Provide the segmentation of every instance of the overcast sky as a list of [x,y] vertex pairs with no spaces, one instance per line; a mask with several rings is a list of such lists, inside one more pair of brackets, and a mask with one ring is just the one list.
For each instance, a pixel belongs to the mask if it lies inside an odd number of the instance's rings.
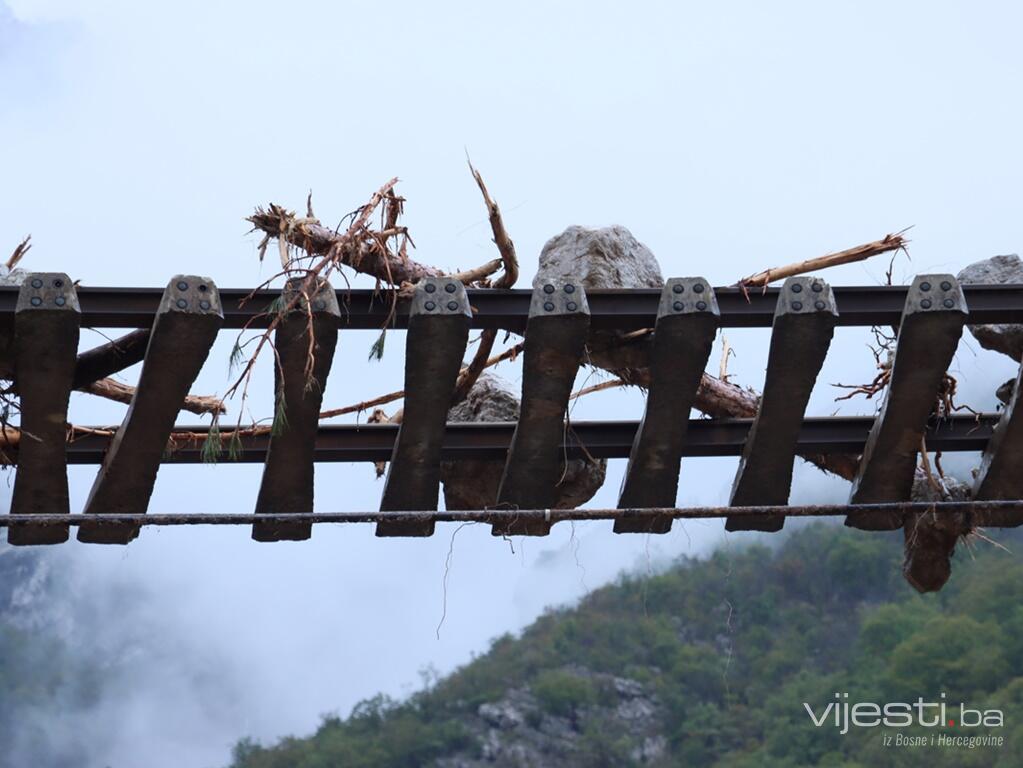
[[[221,287],[252,286],[266,276],[242,217],[269,200],[300,209],[310,188],[320,218],[334,223],[393,175],[399,177],[418,260],[448,269],[471,267],[495,256],[483,207],[464,162],[467,149],[502,207],[529,285],[542,243],[569,225],[625,225],[656,254],[666,276],[702,275],[721,286],[760,269],[859,244],[913,224],[911,256],[896,261],[897,281],[1020,249],[1019,187],[1022,177],[1019,33],[1023,14],[1014,3],[603,3],[323,3],[0,0],[0,251],[33,234],[27,269],[65,271],[86,285],[163,285],[175,273],[209,274]],[[677,524],[668,537],[615,537],[605,522],[555,528],[551,537],[507,544],[481,528],[442,526],[431,540],[376,540],[371,527],[317,528],[310,543],[255,544],[244,529],[148,530],[129,548],[67,545],[59,550],[74,574],[66,598],[78,612],[119,611],[151,632],[175,637],[182,654],[159,658],[152,680],[137,680],[106,707],[128,727],[97,732],[97,765],[144,756],[152,767],[223,764],[233,740],[310,732],[323,712],[341,711],[374,692],[408,693],[427,663],[444,672],[484,650],[489,638],[523,627],[547,605],[569,601],[625,569],[703,550],[720,536],[720,523]],[[255,502],[260,466],[163,467],[150,510],[249,511]],[[403,338],[393,334],[383,363],[366,364],[373,333],[343,331],[324,403],[333,408],[401,387]],[[834,412],[832,381],[867,381],[874,375],[864,332],[840,328],[809,408],[813,415]],[[382,489],[370,465],[318,465],[317,510],[374,509]],[[955,365],[964,402],[991,411],[993,386],[1015,374],[1013,363],[971,342],[962,344]],[[685,460],[678,503],[724,503],[736,460]],[[767,331],[730,332],[735,381],[761,388]],[[579,401],[573,417],[638,419],[644,402],[638,392],[608,392]],[[844,499],[848,485],[800,466],[792,501]],[[232,333],[223,333],[193,391],[224,392]],[[77,423],[119,423],[124,407],[75,394],[70,417]],[[888,264],[882,260],[828,271],[831,284],[877,284]],[[250,403],[257,418],[271,414],[272,374],[262,368]],[[74,511],[81,509],[96,468],[75,466],[70,472]],[[614,505],[623,467],[616,461],[593,505]],[[452,551],[445,622],[437,640],[448,548]],[[218,670],[215,686],[193,686],[197,668]],[[841,411],[872,413],[874,404],[858,400]],[[497,371],[518,388],[515,365]],[[83,330],[83,347],[104,339]]]

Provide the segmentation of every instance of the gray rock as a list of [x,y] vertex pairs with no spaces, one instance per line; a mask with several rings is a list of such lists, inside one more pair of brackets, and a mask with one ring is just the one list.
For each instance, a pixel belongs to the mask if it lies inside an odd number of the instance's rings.
[[631,751],[630,756],[633,761],[640,763],[653,763],[659,760],[665,755],[667,748],[667,739],[662,735],[657,735],[646,738],[640,746]]
[[[1023,263],[1016,254],[995,256],[969,265],[959,272],[958,279],[962,284],[990,284],[1023,283]],[[982,347],[1003,353],[1018,361],[1023,360],[1023,324],[980,324],[967,327]]]
[[[947,500],[952,501],[969,501],[971,493],[971,488],[968,484],[951,477],[941,478],[932,466],[933,483],[921,469],[916,472],[911,492],[911,500],[915,502],[930,502]],[[940,487],[944,488],[945,493],[941,492]],[[939,486],[935,488],[935,483]]]
[[508,701],[481,704],[477,711],[478,716],[494,727],[505,730],[511,729],[520,726],[524,721],[524,715]]
[[633,698],[644,695],[644,687],[640,682],[628,678],[614,677],[612,683],[616,692],[622,697]]
[[11,286],[20,286],[28,273],[18,267],[12,270],[5,266],[0,266],[0,285]]
[[[481,509],[495,504],[504,465],[503,461],[470,459],[456,462],[444,462],[440,468],[446,508],[450,510]],[[448,418],[449,422],[486,422],[517,421],[519,411],[519,400],[499,377],[485,372],[474,385],[467,398],[449,411]],[[572,508],[587,502],[603,484],[606,474],[606,460],[602,459],[592,463],[582,459],[568,461],[564,478],[558,488],[557,508]]]
[[656,714],[656,709],[652,702],[643,698],[631,698],[621,702],[617,707],[615,711],[617,717],[624,721],[631,721],[646,720],[651,718]]
[[[657,259],[649,249],[637,240],[627,228],[618,226],[594,229],[571,225],[562,233],[548,240],[541,252],[535,286],[550,278],[574,277],[580,279],[586,290],[621,288],[661,288],[664,282]],[[590,362],[611,372],[647,367],[649,358],[649,336],[631,342],[621,343],[622,331],[591,332],[588,347]]]
[[658,288],[663,286],[663,279],[658,262],[650,249],[638,241],[627,228],[618,225],[599,229],[571,226],[563,232],[547,241],[540,253],[538,271],[534,286],[549,278],[578,277],[587,289],[596,288],[643,287]]

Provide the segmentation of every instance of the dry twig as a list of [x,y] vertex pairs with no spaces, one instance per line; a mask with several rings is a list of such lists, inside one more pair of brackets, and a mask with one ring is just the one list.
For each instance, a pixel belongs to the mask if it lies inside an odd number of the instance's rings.
[[765,287],[773,282],[797,275],[844,264],[862,261],[879,254],[900,250],[905,252],[909,241],[903,236],[907,229],[896,233],[887,235],[882,239],[837,252],[779,267],[768,269],[742,279],[736,284],[745,289],[755,287]]
[[[479,171],[473,167],[467,156],[469,168],[481,192],[488,211],[488,217],[493,234],[493,240],[499,251],[504,270],[492,287],[500,289],[511,288],[517,280],[519,269],[518,261],[513,242],[507,232],[498,204],[492,199]],[[457,381],[452,401],[455,404],[465,399],[487,364],[495,342],[497,333],[496,329],[485,329],[481,335],[478,347],[471,362],[460,374]]]
[[30,243],[31,235],[28,235],[17,245],[12,254],[6,262],[5,265],[8,270],[13,270],[32,247]]

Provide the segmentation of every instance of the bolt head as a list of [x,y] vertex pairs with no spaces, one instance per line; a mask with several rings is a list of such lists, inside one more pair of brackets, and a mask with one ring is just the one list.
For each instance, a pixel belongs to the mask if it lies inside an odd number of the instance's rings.
[[544,303],[544,307],[545,311],[550,312],[554,311],[555,307],[554,303],[549,301]]
[[813,282],[811,286],[812,291],[816,293],[822,292],[823,288],[822,284],[817,282]]
[[930,309],[932,305],[932,303],[930,299],[923,299],[921,302],[921,307],[924,309]]
[[817,300],[814,305],[816,310],[821,311],[823,311],[826,307],[827,306],[825,302]]
[[941,289],[945,291],[948,291],[952,289],[952,283],[948,281],[943,281],[941,284]]
[[803,307],[803,305],[801,301],[793,301],[791,304],[792,309],[796,311],[800,311]]
[[573,312],[577,310],[578,309],[578,305],[574,302],[571,301],[567,302],[566,307],[569,311]]
[[432,301],[428,301],[423,305],[427,311],[432,311],[436,309],[436,303]]
[[55,304],[58,306],[64,306],[66,303],[66,299],[62,296],[57,296],[54,300]]
[[696,283],[693,287],[693,291],[699,294],[703,292],[705,287],[702,283]]
[[205,311],[209,310],[211,307],[210,301],[202,300],[200,303],[200,308]]
[[553,294],[555,290],[554,285],[550,284],[545,284],[543,288],[544,293],[549,294]]
[[40,297],[36,296],[37,297],[32,297],[30,300],[30,304],[37,307],[41,305],[42,304],[42,300]]
[[[317,299],[314,303],[314,308],[321,311],[326,308],[326,304],[325,300],[321,299]],[[202,302],[207,304],[209,302]]]
[[677,294],[680,294],[684,292],[684,286],[681,284],[675,284],[673,287],[673,292]]
[[176,306],[181,309],[183,309],[187,308],[188,304],[188,302],[184,299],[178,299],[176,302]]
[[701,300],[696,303],[696,306],[697,310],[701,311],[705,311],[708,307],[707,303]]
[[187,291],[189,286],[187,282],[183,281],[178,281],[176,285],[177,289],[181,291]]
[[797,282],[791,286],[791,291],[794,293],[801,293],[803,289],[802,284]]
[[950,309],[954,307],[955,306],[955,302],[951,299],[945,299],[943,303],[944,307]]
[[673,310],[677,312],[681,312],[684,308],[684,304],[680,301],[673,302]]
[[458,302],[452,300],[447,303],[447,307],[449,311],[456,311],[458,308]]
[[449,293],[454,293],[457,289],[456,283],[450,282],[445,285],[445,291]]
[[432,283],[426,283],[425,288],[425,292],[433,294],[436,290],[436,285]]
[[920,284],[920,290],[926,292],[931,290],[931,285],[930,283],[925,281]]
[[574,293],[575,289],[574,285],[569,283],[564,285],[563,289],[565,293],[570,294]]
[[43,286],[43,281],[38,278],[34,278],[31,282],[31,287],[38,289]]

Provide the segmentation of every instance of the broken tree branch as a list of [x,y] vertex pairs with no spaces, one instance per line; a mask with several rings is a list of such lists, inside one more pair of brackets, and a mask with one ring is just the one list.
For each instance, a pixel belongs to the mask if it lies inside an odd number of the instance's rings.
[[906,251],[906,246],[909,241],[903,235],[906,229],[896,233],[887,235],[882,239],[837,252],[783,266],[768,269],[742,279],[736,284],[743,288],[758,287],[765,287],[771,283],[789,277],[844,264],[862,261],[876,255],[893,251]]
[[27,235],[16,247],[12,254],[6,262],[5,265],[8,270],[13,270],[32,247],[30,243],[31,235]]
[[[399,286],[406,282],[415,283],[425,277],[439,277],[445,275],[442,270],[394,254],[383,248],[375,247],[376,241],[367,242],[365,228],[366,222],[359,219],[344,234],[339,234],[314,219],[297,218],[294,213],[272,202],[267,209],[257,208],[254,214],[247,218],[254,228],[265,233],[264,244],[270,237],[303,250],[310,255],[329,256],[331,260],[372,276],[386,284]],[[376,205],[371,201],[363,210],[371,213],[385,194],[378,192]]]
[[597,384],[585,387],[571,394],[569,399],[575,399],[596,392],[628,385],[626,382],[620,379],[612,379]]
[[140,362],[144,359],[150,336],[150,329],[139,329],[78,355],[72,389],[82,389],[92,383],[108,377]]
[[[519,266],[514,244],[507,232],[499,206],[491,197],[480,172],[474,168],[467,156],[468,165],[484,199],[495,243],[501,256],[504,271],[494,284],[493,288],[504,289],[512,288],[518,277]],[[459,375],[452,400],[453,405],[465,399],[488,363],[497,335],[497,329],[487,329],[481,334],[479,344],[471,362]]]
[[[121,383],[109,378],[104,378],[79,388],[81,391],[126,404],[130,404],[136,391],[135,387]],[[226,413],[226,409],[221,400],[213,396],[205,396],[187,395],[180,409],[200,415],[207,414],[221,414]]]

